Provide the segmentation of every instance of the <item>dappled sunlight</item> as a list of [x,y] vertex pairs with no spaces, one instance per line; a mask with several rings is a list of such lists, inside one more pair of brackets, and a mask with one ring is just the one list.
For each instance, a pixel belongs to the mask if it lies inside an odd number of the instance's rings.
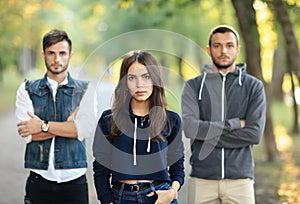
[[266,82],[271,82],[272,78],[273,59],[274,51],[277,45],[277,34],[274,27],[273,18],[274,18],[272,13],[266,3],[260,0],[256,0],[254,4],[254,8],[256,11],[256,15],[261,46],[261,64],[263,77]]
[[[293,106],[294,101],[292,93],[292,87],[291,78],[290,74],[286,73],[284,76],[283,80],[282,89],[285,95],[284,96],[284,102],[289,106]],[[299,106],[300,102],[300,93],[299,82],[298,77],[294,74],[292,74],[293,81],[295,86],[295,92],[294,94],[296,102]]]
[[300,176],[300,172],[299,168],[295,163],[292,150],[293,148],[293,141],[291,137],[288,133],[285,127],[281,126],[276,126],[274,130],[277,146],[278,149],[281,153],[281,155],[283,166],[280,178],[280,184],[278,188],[278,194],[280,198],[280,203],[285,204],[295,204],[300,203],[300,184],[298,180]]
[[287,4],[292,5],[296,4],[299,8],[300,6],[300,1],[298,0],[286,0]]
[[296,103],[299,105],[300,103],[300,87],[296,87],[295,94]]
[[300,203],[300,184],[297,178],[299,178],[300,176],[300,172],[299,167],[294,164],[294,159],[291,153],[290,152],[286,152],[282,154],[282,158],[284,165],[282,172],[282,175],[280,179],[280,185],[278,189],[278,194],[280,197],[282,201],[282,203],[291,204],[295,204]]
[[184,61],[182,63],[182,72],[184,79],[189,79],[197,76],[198,74],[199,76],[200,69],[197,69],[191,65]]
[[36,13],[40,10],[41,6],[40,4],[29,4],[25,6],[24,9],[23,17],[26,19],[29,19],[32,15]]
[[119,76],[120,68],[122,63],[122,59],[118,58],[120,59],[118,59],[111,63],[107,71],[107,74],[109,74],[110,80],[113,82],[117,82],[119,80]]
[[274,129],[275,138],[277,146],[277,147],[280,152],[285,151],[291,148],[292,146],[292,140],[290,136],[289,136],[285,127],[281,126],[276,126]]
[[130,8],[134,6],[134,1],[132,0],[128,0],[130,1],[122,1],[118,3],[120,4],[118,4],[121,10],[122,9],[126,9]]
[[[285,93],[291,92],[292,88],[291,81],[291,77],[289,73],[286,73],[284,76],[283,80],[282,89]],[[293,73],[292,75],[294,83],[296,87],[299,86],[299,82],[297,76]]]

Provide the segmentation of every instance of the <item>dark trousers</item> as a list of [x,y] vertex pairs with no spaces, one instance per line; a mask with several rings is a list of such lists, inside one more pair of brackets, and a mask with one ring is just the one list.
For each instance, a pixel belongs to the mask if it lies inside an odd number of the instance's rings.
[[88,186],[86,176],[84,175],[74,180],[67,182],[59,183],[47,180],[42,177],[31,171],[26,183],[26,194],[24,200],[25,204],[88,204],[89,200],[88,199]]

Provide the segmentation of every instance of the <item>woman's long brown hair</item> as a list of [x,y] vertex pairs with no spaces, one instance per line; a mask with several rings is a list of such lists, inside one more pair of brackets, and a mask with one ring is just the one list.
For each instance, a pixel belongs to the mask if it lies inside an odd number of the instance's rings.
[[151,53],[146,51],[140,50],[136,50],[130,52],[125,55],[121,65],[119,81],[114,92],[114,98],[112,106],[112,119],[111,136],[119,136],[125,130],[129,120],[129,110],[131,98],[132,97],[129,91],[127,84],[127,75],[129,67],[134,63],[137,62],[145,66],[153,82],[153,91],[149,99],[150,102],[149,125],[147,129],[148,136],[154,141],[164,140],[161,134],[162,129],[165,127],[167,119],[166,110],[166,100],[165,95],[164,86],[161,75],[160,66],[158,62]]

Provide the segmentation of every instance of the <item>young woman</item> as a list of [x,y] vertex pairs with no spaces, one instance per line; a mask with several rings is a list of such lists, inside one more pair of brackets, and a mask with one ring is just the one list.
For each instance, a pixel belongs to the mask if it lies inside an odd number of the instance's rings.
[[183,184],[184,180],[184,149],[182,138],[181,120],[178,114],[172,111],[166,110],[166,101],[163,83],[160,72],[160,67],[157,61],[149,51],[132,51],[126,54],[121,65],[120,77],[114,93],[114,97],[112,108],[103,112],[96,131],[93,146],[93,152],[95,159],[93,164],[94,176],[94,181],[98,198],[102,204],[156,204],[160,203],[167,204],[177,204],[177,192]]

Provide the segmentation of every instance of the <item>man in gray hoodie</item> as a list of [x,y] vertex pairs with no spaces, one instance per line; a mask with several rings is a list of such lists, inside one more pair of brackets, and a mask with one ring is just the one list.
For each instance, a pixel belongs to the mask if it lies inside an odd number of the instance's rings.
[[232,27],[225,25],[221,25],[214,28],[209,35],[209,44],[207,47],[207,52],[210,56],[213,64],[204,66],[202,74],[194,78],[187,81],[184,86],[182,94],[182,116],[185,136],[191,140],[191,154],[190,163],[192,168],[190,174],[188,192],[189,204],[203,204],[232,203],[255,204],[254,185],[254,163],[252,155],[253,145],[259,143],[263,134],[265,123],[266,100],[263,83],[254,77],[246,73],[246,64],[236,64],[235,61],[240,51],[238,34]]

